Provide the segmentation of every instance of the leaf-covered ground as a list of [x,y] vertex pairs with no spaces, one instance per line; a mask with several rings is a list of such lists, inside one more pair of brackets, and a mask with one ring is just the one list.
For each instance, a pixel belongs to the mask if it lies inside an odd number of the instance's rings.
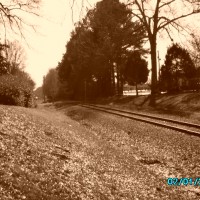
[[[96,200],[157,199],[191,199],[198,198],[200,194],[200,190],[196,187],[169,187],[166,183],[166,177],[171,175],[178,176],[193,176],[198,175],[199,171],[199,139],[183,135],[175,136],[172,137],[171,132],[153,126],[124,119],[84,109],[78,106],[69,106],[58,108],[52,106],[33,109],[0,105],[0,200],[20,200],[24,199],[31,200],[74,200],[78,199],[87,200],[93,199]],[[179,138],[182,142],[176,142]],[[159,137],[162,131],[163,136]]]

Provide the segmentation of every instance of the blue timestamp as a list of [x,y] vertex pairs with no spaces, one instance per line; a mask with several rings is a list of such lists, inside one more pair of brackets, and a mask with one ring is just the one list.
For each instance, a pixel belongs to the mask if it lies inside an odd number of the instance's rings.
[[182,186],[180,185],[189,186],[187,185],[196,186],[200,186],[200,178],[168,178],[167,180],[167,184],[170,186]]

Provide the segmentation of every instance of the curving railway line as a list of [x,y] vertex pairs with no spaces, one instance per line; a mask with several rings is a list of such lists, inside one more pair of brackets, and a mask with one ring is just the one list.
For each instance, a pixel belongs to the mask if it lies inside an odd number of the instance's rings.
[[140,121],[151,124],[161,127],[166,128],[180,132],[200,137],[200,125],[197,124],[180,121],[167,118],[163,118],[151,115],[143,114],[144,113],[135,112],[124,110],[102,106],[91,104],[82,104],[81,106],[86,108],[95,110],[111,114],[126,118],[134,120]]

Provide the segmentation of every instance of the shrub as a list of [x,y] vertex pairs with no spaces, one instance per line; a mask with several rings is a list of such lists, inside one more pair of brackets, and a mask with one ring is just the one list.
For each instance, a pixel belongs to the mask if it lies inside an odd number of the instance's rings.
[[20,74],[12,75],[4,75],[0,76],[0,103],[10,105],[14,105],[28,107],[32,107],[33,101],[33,89],[34,85],[30,78],[24,73],[18,73]]

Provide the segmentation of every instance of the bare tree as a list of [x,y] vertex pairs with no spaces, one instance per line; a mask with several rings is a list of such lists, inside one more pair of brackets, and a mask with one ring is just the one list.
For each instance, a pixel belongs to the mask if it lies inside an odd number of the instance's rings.
[[9,68],[10,73],[11,73],[17,70],[21,70],[25,68],[25,60],[26,58],[24,50],[21,46],[18,41],[14,41],[14,42],[7,41],[6,44],[7,44],[5,50],[5,58],[10,64],[10,70]]
[[182,19],[200,12],[200,0],[128,0],[126,5],[131,7],[133,16],[137,18],[145,27],[148,34],[149,44],[150,42],[151,56],[152,71],[151,80],[151,100],[150,104],[153,105],[155,104],[155,95],[157,91],[157,61],[156,57],[157,47],[157,39],[158,33],[164,30],[167,33],[171,40],[173,40],[170,34],[174,30],[181,32],[186,30],[186,27],[179,21]]
[[27,17],[28,19],[28,15],[32,15],[39,16],[39,14],[37,12],[40,0],[4,0],[0,2],[0,23],[4,26],[5,32],[5,40],[7,37],[7,30],[11,29],[14,33],[18,33],[22,36],[21,37],[25,39],[23,32],[24,31],[22,31],[25,26],[31,26],[34,30],[34,26],[28,23],[26,19]]

